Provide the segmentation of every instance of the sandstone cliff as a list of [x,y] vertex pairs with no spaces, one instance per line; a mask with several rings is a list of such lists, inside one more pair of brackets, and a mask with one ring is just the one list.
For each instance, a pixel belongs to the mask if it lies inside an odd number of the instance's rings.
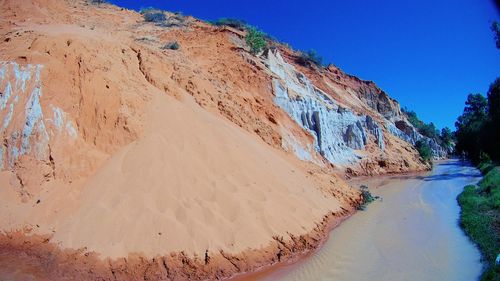
[[[340,178],[344,175],[368,175],[423,170],[428,168],[420,159],[412,144],[422,138],[401,113],[398,103],[375,85],[344,73],[334,66],[323,68],[297,63],[297,52],[278,44],[258,56],[250,54],[242,33],[228,28],[218,28],[193,18],[167,13],[177,23],[168,27],[145,22],[140,14],[107,4],[95,5],[85,1],[56,0],[1,1],[0,25],[0,112],[2,144],[0,151],[0,227],[4,232],[0,240],[0,265],[7,270],[25,264],[40,264],[34,267],[24,266],[22,271],[31,276],[57,280],[72,273],[83,278],[133,278],[141,274],[172,279],[193,278],[223,278],[269,265],[311,250],[318,246],[331,225],[338,222],[353,211],[361,199],[358,191],[346,185]],[[172,41],[180,42],[180,50],[164,49],[164,45]],[[43,262],[49,256],[58,256],[49,262]],[[443,156],[436,143],[436,155]]]

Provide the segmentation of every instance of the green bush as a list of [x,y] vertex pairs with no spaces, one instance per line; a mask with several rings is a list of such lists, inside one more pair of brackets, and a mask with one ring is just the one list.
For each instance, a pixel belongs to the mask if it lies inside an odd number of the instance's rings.
[[494,21],[491,25],[491,30],[493,31],[496,45],[497,48],[500,49],[500,24],[498,22]]
[[427,142],[422,140],[420,140],[416,142],[415,147],[419,153],[420,156],[425,162],[430,163],[431,163],[433,155],[432,150]]
[[373,201],[378,198],[378,196],[374,197],[369,190],[367,186],[363,185],[361,185],[360,188],[362,198],[362,202],[360,204],[357,208],[357,210],[365,210],[366,206]]
[[257,54],[262,51],[267,47],[267,43],[265,39],[265,34],[262,32],[253,27],[248,27],[247,31],[246,40],[247,45],[250,47],[252,54]]
[[235,28],[240,30],[244,30],[248,28],[248,26],[246,22],[242,20],[229,18],[220,18],[220,19],[213,21],[208,22],[216,26],[227,26]]
[[310,66],[308,65],[313,64],[317,66],[322,66],[323,64],[323,58],[313,49],[312,49],[308,51],[301,51],[299,57],[296,59],[297,63],[298,63],[305,66]]
[[139,11],[143,16],[145,21],[154,23],[158,26],[163,27],[180,27],[186,25],[185,16],[180,12],[171,13],[167,13],[164,11],[150,7],[148,8],[143,8]]
[[160,10],[152,8],[144,8],[146,9],[141,9],[140,12],[143,16],[145,21],[148,22],[160,23],[166,21],[166,17],[164,12]]
[[486,160],[488,161],[484,161],[478,164],[478,168],[484,176],[486,174],[494,168],[496,166],[490,161],[492,160]]
[[500,231],[498,227],[500,224],[500,169],[497,167],[492,167],[492,163],[480,163],[479,168],[483,171],[488,171],[477,186],[471,185],[465,187],[463,192],[456,198],[461,208],[460,221],[460,225],[468,236],[477,244],[483,256],[483,259],[488,266],[482,276],[481,280],[500,280],[500,266],[494,264],[496,257],[500,252]]
[[[405,107],[401,110],[406,116],[408,120],[417,130],[421,134],[425,136],[436,140],[441,144],[445,144],[449,141],[448,139],[444,140],[441,136],[439,131],[433,123],[426,123],[420,120],[415,112]],[[450,135],[446,135],[442,137],[451,137],[451,130],[448,127],[445,134],[449,133]]]
[[162,47],[162,49],[178,50],[180,48],[180,44],[176,41],[173,41],[169,42]]

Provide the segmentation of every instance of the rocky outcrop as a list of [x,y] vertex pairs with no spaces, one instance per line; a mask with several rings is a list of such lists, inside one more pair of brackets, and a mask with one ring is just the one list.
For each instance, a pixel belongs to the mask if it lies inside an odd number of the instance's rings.
[[439,159],[447,157],[449,153],[446,148],[442,147],[436,140],[422,135],[408,122],[404,120],[399,120],[394,123],[388,122],[386,124],[389,131],[394,135],[414,145],[421,140],[426,142],[430,147],[434,156],[434,158]]
[[367,81],[367,82],[361,80],[358,82],[362,85],[357,89],[358,97],[362,98],[366,103],[370,107],[375,110],[379,113],[385,118],[390,119],[395,117],[400,114],[399,109],[394,100],[389,97],[388,94],[381,90],[372,82]]
[[[302,68],[291,63],[295,60],[288,61],[282,56],[280,50],[273,50],[266,53],[266,64],[274,75],[273,82],[275,97],[275,103],[286,112],[298,124],[314,137],[316,151],[332,163],[338,165],[355,167],[359,163],[374,156],[358,152],[366,149],[368,143],[372,142],[376,144],[381,154],[386,155],[384,131],[405,141],[414,146],[417,141],[422,139],[429,143],[436,158],[442,158],[446,156],[446,152],[435,140],[424,137],[409,123],[401,112],[399,104],[380,89],[372,81],[364,81],[344,73],[333,66],[329,66],[326,71]],[[347,94],[353,93],[360,102],[346,100],[346,96],[339,93],[337,87],[331,86],[333,82],[338,83],[344,87],[340,93]],[[317,79],[318,74],[324,79]],[[303,70],[307,75],[300,71],[299,67]],[[352,109],[345,106],[352,105]]]
[[371,116],[367,115],[366,118],[366,126],[370,133],[375,136],[375,139],[377,144],[381,150],[384,150],[385,145],[384,147],[383,133],[379,125],[374,120]]
[[[286,62],[282,57],[279,51],[270,51],[267,55],[266,63],[270,69],[276,76],[273,80],[275,103],[286,112],[293,120],[314,137],[314,148],[331,163],[339,165],[351,165],[360,161],[364,156],[356,150],[364,150],[370,139],[372,137],[380,150],[384,152],[384,136],[382,126],[369,115],[357,114],[351,110],[342,107],[329,95],[318,88],[292,65]],[[418,133],[414,127],[404,120],[391,121],[401,114],[393,109],[398,107],[384,94],[380,93],[383,97],[377,99],[377,103],[369,103],[374,107],[385,117],[385,129],[392,134],[414,145],[419,140],[424,140],[428,142],[436,157],[445,157],[446,153],[435,140],[427,138]]]
[[383,135],[380,127],[370,116],[358,115],[346,108],[340,107],[335,100],[318,88],[303,74],[299,72],[290,64],[284,61],[279,51],[268,51],[266,63],[269,68],[276,76],[273,80],[275,103],[286,112],[293,120],[314,137],[314,148],[329,161],[334,164],[343,165],[353,164],[363,157],[355,150],[363,150],[367,144],[369,138],[368,134],[372,135],[381,150],[385,149]]

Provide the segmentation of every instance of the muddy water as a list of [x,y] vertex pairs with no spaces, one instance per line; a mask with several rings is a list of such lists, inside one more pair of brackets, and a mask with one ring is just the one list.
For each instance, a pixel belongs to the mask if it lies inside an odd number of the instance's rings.
[[318,252],[296,264],[281,269],[261,278],[265,280],[383,280],[387,281],[396,280],[476,280],[481,272],[480,254],[458,226],[459,208],[455,199],[465,185],[477,182],[479,175],[478,171],[456,160],[450,160],[436,165],[432,172],[411,176],[387,177],[363,180],[357,180],[353,185],[365,184],[370,187],[372,194],[381,196],[382,200],[370,204],[366,210],[359,212],[332,231],[330,238]]

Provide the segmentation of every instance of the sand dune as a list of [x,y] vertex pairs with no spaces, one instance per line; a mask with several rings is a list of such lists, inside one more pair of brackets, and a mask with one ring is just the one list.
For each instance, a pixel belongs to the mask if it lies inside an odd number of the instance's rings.
[[[66,248],[85,248],[115,258],[135,252],[151,256],[177,251],[201,255],[206,251],[222,249],[236,254],[248,248],[257,248],[268,245],[276,235],[286,236],[287,232],[299,235],[310,232],[326,213],[340,211],[340,205],[337,199],[320,191],[322,183],[314,179],[300,168],[300,162],[291,160],[291,156],[262,144],[261,140],[232,124],[202,110],[191,101],[181,102],[165,95],[157,94],[149,106],[144,136],[128,145],[112,156],[84,186],[76,199],[71,202],[73,211],[61,216],[27,219],[32,224],[38,224],[55,230],[53,241]],[[53,205],[49,196],[37,210]]]

